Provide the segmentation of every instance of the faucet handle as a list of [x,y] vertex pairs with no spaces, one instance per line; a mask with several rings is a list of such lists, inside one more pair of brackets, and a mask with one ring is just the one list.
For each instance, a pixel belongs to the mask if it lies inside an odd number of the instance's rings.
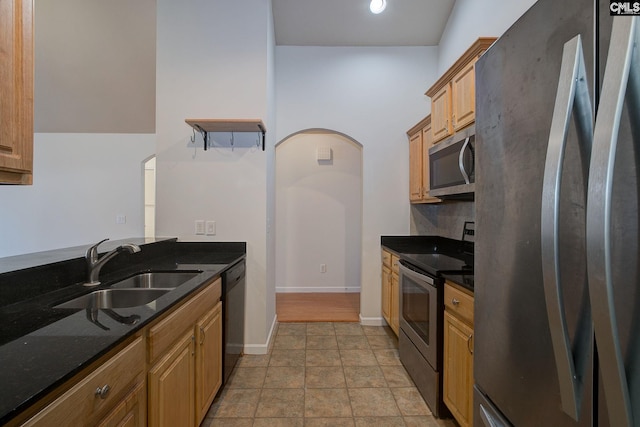
[[110,239],[108,238],[107,238],[100,241],[87,249],[86,254],[87,261],[88,260],[95,261],[97,258],[97,249],[99,245],[108,240]]

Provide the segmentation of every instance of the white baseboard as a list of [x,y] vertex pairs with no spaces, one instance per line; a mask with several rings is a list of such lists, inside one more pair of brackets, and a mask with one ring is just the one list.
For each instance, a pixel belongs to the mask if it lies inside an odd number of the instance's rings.
[[267,354],[269,350],[272,346],[277,330],[278,324],[277,315],[274,318],[265,344],[245,344],[244,349],[244,354],[249,354],[258,355]]
[[360,316],[360,324],[366,326],[384,326],[387,324],[383,317],[363,317],[360,313],[359,318]]
[[361,289],[360,287],[276,287],[276,293],[360,293]]

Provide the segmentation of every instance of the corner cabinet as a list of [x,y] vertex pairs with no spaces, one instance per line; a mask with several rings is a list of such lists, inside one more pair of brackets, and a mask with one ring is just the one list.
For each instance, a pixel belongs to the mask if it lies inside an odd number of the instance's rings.
[[484,37],[478,39],[426,92],[431,99],[432,133],[433,142],[436,143],[448,137],[475,122],[475,64],[477,60],[493,43],[497,38]]
[[465,427],[473,426],[473,307],[474,300],[471,292],[453,283],[446,281],[445,285],[444,346],[443,400],[460,426]]
[[0,184],[31,184],[33,169],[33,92],[34,70],[33,47],[33,0],[1,0],[0,5],[0,77],[0,156]]
[[409,139],[409,181],[410,191],[409,198],[411,203],[437,203],[441,201],[439,198],[429,196],[429,150],[432,146],[432,129],[431,116],[427,116],[407,132]]
[[382,313],[385,320],[397,336],[399,332],[399,300],[400,296],[399,283],[399,265],[398,267],[399,258],[383,248],[382,253]]

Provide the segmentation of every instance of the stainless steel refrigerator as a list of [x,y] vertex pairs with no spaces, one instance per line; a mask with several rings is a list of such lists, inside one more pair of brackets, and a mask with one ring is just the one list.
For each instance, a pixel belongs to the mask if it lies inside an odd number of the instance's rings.
[[476,66],[476,206],[474,361],[474,426],[583,426],[640,427],[640,289],[639,228],[640,170],[640,17],[610,16],[610,1],[576,0],[538,0],[480,59]]

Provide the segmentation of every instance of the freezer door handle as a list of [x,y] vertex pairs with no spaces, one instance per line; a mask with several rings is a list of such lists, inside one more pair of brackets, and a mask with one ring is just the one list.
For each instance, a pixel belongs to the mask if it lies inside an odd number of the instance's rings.
[[489,411],[485,408],[483,404],[480,404],[479,407],[480,413],[480,417],[485,427],[507,427],[501,422],[497,419],[492,416]]
[[[593,124],[592,111],[580,34],[564,44],[561,67],[547,150],[543,182],[541,213],[541,253],[544,291],[553,349],[559,383],[562,410],[574,419],[578,421],[583,394],[583,380],[590,350],[591,331],[576,334],[576,347],[573,351],[565,314],[560,271],[559,244],[559,212],[561,180],[563,168],[563,163],[571,117],[575,117],[576,128],[583,165],[583,173],[586,181],[593,134]],[[592,322],[585,322],[588,326]]]
[[611,426],[631,427],[640,425],[640,408],[636,405],[635,424],[630,402],[640,399],[637,395],[631,399],[620,342],[614,299],[611,259],[612,255],[611,228],[611,201],[615,160],[618,135],[625,97],[627,97],[632,132],[636,147],[640,142],[640,40],[640,17],[613,17],[613,25],[594,134],[594,144],[589,173],[587,211],[587,255],[589,292],[603,388]]

